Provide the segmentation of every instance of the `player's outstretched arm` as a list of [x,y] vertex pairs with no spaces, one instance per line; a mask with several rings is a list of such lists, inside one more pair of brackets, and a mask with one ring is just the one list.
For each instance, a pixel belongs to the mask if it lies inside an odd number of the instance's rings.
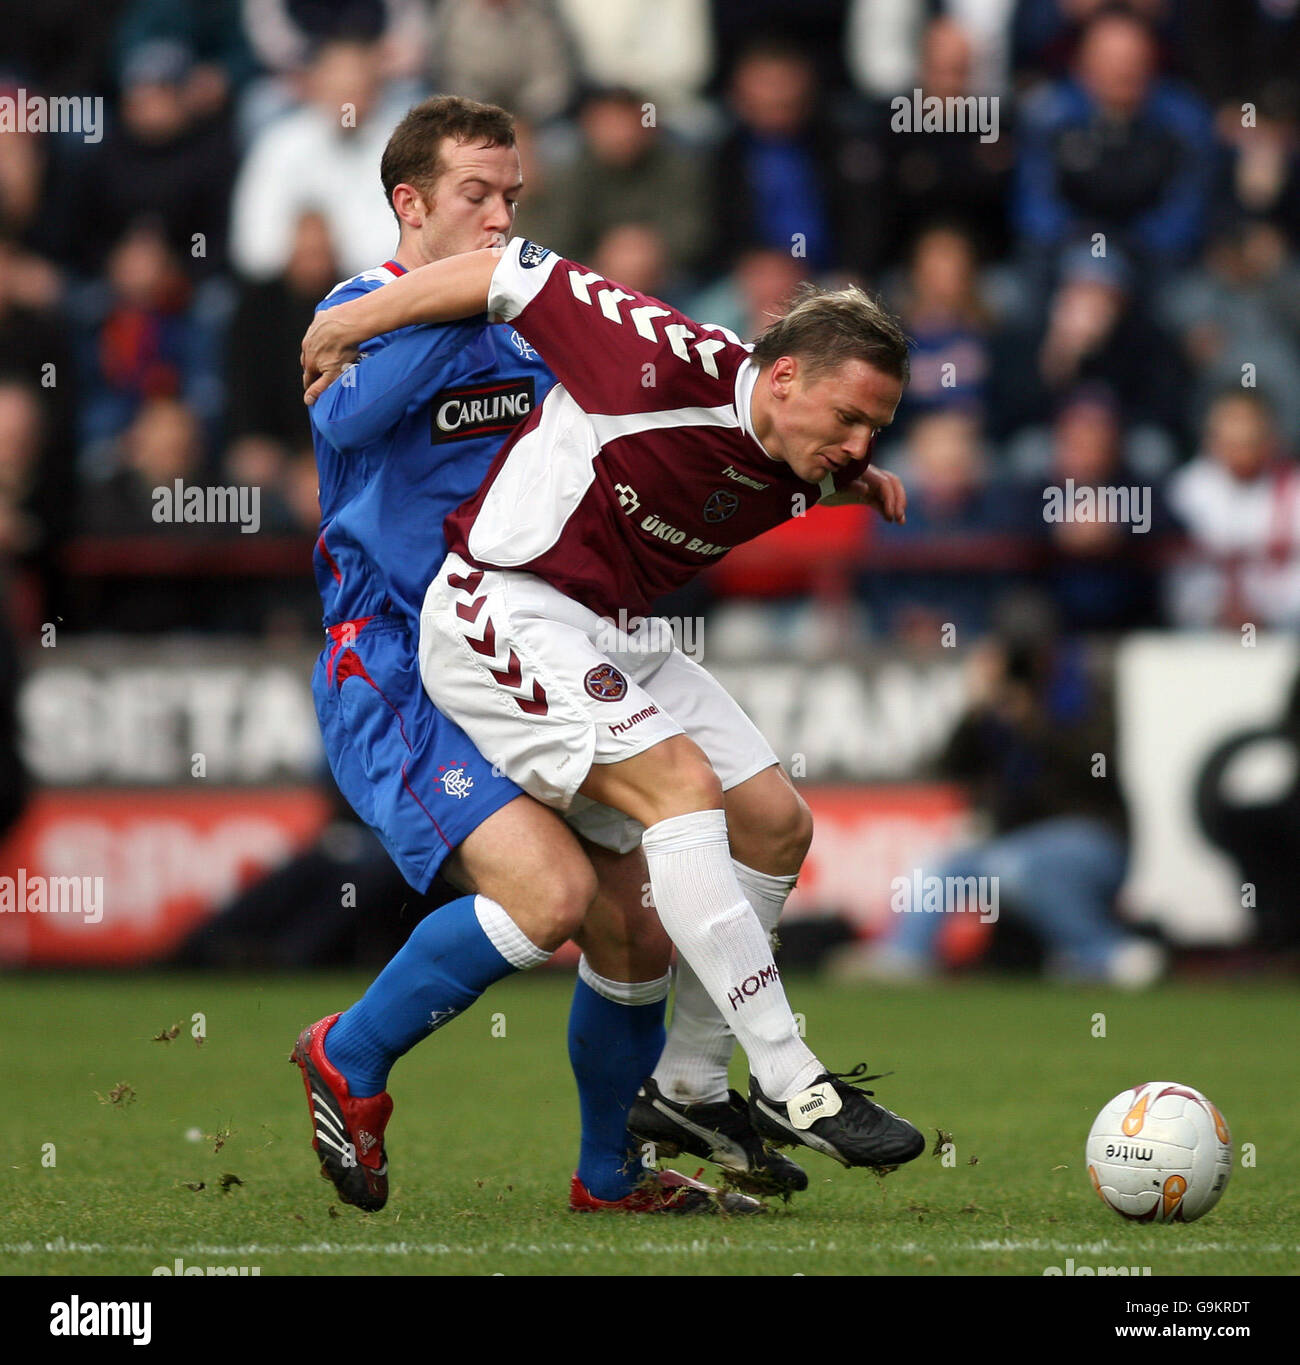
[[305,402],[310,405],[354,357],[358,346],[370,338],[413,325],[445,323],[485,312],[492,276],[500,257],[499,249],[487,249],[450,257],[413,270],[395,280],[356,299],[318,312],[303,339],[301,355]]

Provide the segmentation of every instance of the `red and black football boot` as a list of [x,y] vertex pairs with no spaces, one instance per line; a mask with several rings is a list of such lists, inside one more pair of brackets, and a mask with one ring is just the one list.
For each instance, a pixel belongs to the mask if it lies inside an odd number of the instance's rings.
[[649,1171],[635,1189],[619,1200],[609,1201],[592,1196],[575,1172],[571,1181],[569,1207],[574,1212],[607,1212],[636,1214],[757,1213],[765,1209],[760,1201],[737,1191],[720,1191],[673,1170]]
[[320,1159],[320,1174],[334,1184],[342,1201],[370,1213],[382,1209],[388,1197],[388,1167],[383,1135],[394,1105],[387,1091],[371,1097],[355,1098],[350,1095],[347,1081],[327,1059],[323,1046],[325,1035],[340,1015],[331,1015],[303,1029],[289,1058],[302,1071],[313,1127],[312,1147]]

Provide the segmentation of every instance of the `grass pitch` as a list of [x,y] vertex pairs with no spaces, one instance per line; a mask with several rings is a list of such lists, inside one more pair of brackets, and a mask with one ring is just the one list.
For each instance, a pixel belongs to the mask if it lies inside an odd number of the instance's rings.
[[[752,1218],[617,1218],[567,1213],[567,1183],[577,1156],[576,1096],[564,1049],[569,980],[559,975],[510,980],[399,1063],[390,1085],[397,1106],[388,1137],[393,1180],[387,1209],[371,1216],[341,1205],[317,1175],[299,1072],[285,1061],[301,1026],[352,1001],[367,983],[354,976],[246,979],[202,976],[8,978],[0,995],[0,1123],[5,1155],[0,1192],[0,1254],[7,1274],[149,1274],[156,1266],[240,1266],[274,1274],[1042,1274],[1048,1266],[1149,1267],[1151,1274],[1289,1274],[1300,1268],[1300,1150],[1295,1113],[1300,1077],[1300,1007],[1288,985],[1176,985],[1140,996],[997,981],[890,990],[788,980],[791,1003],[806,1015],[809,1040],[831,1066],[847,1069],[862,1058],[895,1074],[874,1085],[879,1100],[954,1143],[948,1158],[927,1155],[884,1179],[805,1153],[811,1189]],[[1081,1157],[1085,1136],[1100,1105],[1126,1086],[1145,1079],[1177,1079],[1207,1092],[1228,1118],[1239,1155],[1221,1205],[1191,1226],[1138,1227],[1106,1210],[1091,1190]],[[200,1047],[191,1036],[198,1013],[207,1037]]]

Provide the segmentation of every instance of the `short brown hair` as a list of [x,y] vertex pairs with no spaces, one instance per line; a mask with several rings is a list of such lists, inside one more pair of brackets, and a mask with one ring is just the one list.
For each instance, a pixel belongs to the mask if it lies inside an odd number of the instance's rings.
[[446,169],[441,157],[442,141],[449,137],[458,143],[476,143],[491,147],[514,147],[515,140],[515,117],[502,108],[457,96],[435,96],[411,108],[391,134],[381,159],[381,182],[390,208],[394,189],[403,182],[413,185],[427,201],[431,200],[438,180]]
[[754,344],[753,357],[762,368],[782,356],[793,356],[803,361],[810,378],[852,359],[860,359],[884,373],[905,382],[910,378],[909,342],[898,319],[888,312],[878,301],[854,286],[832,291],[806,283],[796,292],[790,311],[765,329]]

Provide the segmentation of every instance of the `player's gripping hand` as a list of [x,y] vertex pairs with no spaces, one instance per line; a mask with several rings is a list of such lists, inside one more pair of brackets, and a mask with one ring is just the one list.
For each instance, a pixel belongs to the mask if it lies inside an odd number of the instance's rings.
[[875,507],[887,521],[901,524],[905,522],[907,495],[901,480],[893,473],[869,466],[859,477],[837,492],[822,499],[821,506],[833,506],[851,504],[862,504]]
[[351,307],[347,303],[317,312],[302,341],[301,360],[305,403],[310,406],[331,382],[349,365],[356,362],[359,353],[355,340],[355,329],[349,326],[345,311]]

